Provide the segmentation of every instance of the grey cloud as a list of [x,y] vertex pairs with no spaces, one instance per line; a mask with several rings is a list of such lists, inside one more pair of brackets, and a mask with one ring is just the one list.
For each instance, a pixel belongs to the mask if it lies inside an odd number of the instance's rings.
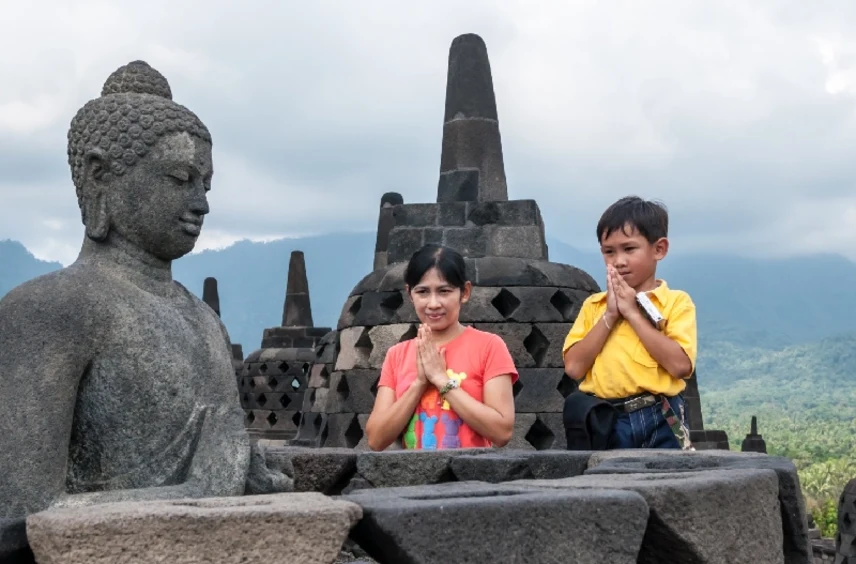
[[[492,63],[511,197],[538,199],[550,234],[580,247],[594,246],[593,227],[604,207],[628,192],[665,200],[672,213],[672,236],[700,249],[763,240],[765,231],[782,238],[783,218],[808,201],[851,197],[856,164],[852,156],[856,139],[856,88],[833,95],[824,90],[832,69],[825,65],[815,39],[824,38],[838,46],[836,68],[856,70],[856,9],[843,0],[820,11],[800,2],[718,3],[715,10],[681,3],[629,8],[619,13],[605,5],[509,2],[399,4],[392,2],[349,4],[318,1],[299,8],[275,2],[249,2],[243,11],[201,2],[135,4],[98,10],[82,2],[78,32],[40,33],[35,8],[18,7],[22,30],[0,44],[30,52],[21,62],[0,54],[0,85],[12,79],[17,85],[0,93],[0,237],[44,242],[44,248],[56,249],[41,225],[62,225],[51,237],[76,241],[81,231],[65,156],[65,131],[77,107],[98,94],[106,75],[129,60],[143,58],[167,75],[177,100],[203,118],[214,136],[215,170],[212,211],[205,228],[239,237],[375,229],[378,197],[385,191],[400,191],[408,203],[434,199],[439,163],[448,45],[457,34],[476,31],[486,39]],[[48,126],[25,132],[3,128],[3,104],[17,99],[34,103],[43,95],[65,108]],[[822,231],[823,206],[810,211]],[[22,186],[39,186],[28,197]],[[125,37],[129,28],[144,40]],[[807,251],[795,241],[793,251]]]

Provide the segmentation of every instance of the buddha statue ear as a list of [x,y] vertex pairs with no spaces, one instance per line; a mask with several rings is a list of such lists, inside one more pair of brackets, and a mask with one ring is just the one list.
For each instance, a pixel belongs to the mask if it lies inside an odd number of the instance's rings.
[[110,218],[107,203],[106,184],[112,176],[107,167],[107,160],[102,150],[98,148],[88,150],[84,158],[85,173],[84,180],[85,185],[83,203],[83,212],[86,234],[91,240],[100,241],[106,240],[110,227]]

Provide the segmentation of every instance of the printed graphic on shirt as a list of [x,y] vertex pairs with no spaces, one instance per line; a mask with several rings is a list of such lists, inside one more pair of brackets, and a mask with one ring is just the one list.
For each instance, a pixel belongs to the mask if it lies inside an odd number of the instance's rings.
[[414,414],[409,423],[404,435],[404,444],[405,448],[410,449],[416,448],[417,444],[416,425],[419,418],[417,414]]
[[[447,376],[451,379],[457,382],[458,386],[460,386],[463,380],[467,377],[466,373],[461,373],[459,374],[450,369],[447,369]],[[444,400],[443,402],[442,409],[448,411],[451,409],[448,401]]]
[[[452,410],[448,401],[442,399],[437,388],[431,387],[425,391],[405,432],[403,441],[405,448],[411,449],[418,448],[431,450],[451,448],[461,448],[460,428],[463,423],[462,419]],[[451,369],[447,369],[447,376],[458,383],[459,387],[467,376],[465,372],[458,373]]]

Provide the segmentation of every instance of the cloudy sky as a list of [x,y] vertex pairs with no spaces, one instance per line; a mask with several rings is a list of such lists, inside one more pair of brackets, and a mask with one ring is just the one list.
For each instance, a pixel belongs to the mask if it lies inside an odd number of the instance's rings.
[[849,0],[810,3],[796,0],[638,1],[346,1],[216,3],[205,0],[129,2],[77,0],[31,0],[5,3],[0,26],[0,236],[21,241],[39,258],[72,262],[80,247],[82,227],[66,158],[66,131],[76,109],[99,93],[108,74],[130,60],[144,59],[169,78],[175,100],[195,111],[213,132],[215,175],[201,248],[219,247],[246,237],[259,240],[345,230],[373,231],[380,197],[385,191],[400,191],[408,203],[436,199],[448,48],[455,35],[473,32],[485,38],[491,59],[511,198],[534,198],[539,202],[550,235],[581,248],[594,248],[593,227],[603,208],[629,192],[666,201],[672,214],[672,249],[776,256],[835,251],[856,261],[856,3]]

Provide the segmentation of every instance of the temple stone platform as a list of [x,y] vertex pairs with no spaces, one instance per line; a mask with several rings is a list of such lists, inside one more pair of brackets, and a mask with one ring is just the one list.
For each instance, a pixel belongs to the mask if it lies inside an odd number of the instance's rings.
[[27,518],[27,534],[38,562],[311,562],[444,563],[448,562],[627,563],[768,563],[805,564],[812,561],[806,515],[796,470],[788,459],[763,454],[713,450],[690,452],[669,450],[587,451],[492,449],[363,452],[344,448],[288,447],[264,447],[268,464],[291,469],[297,494],[113,504],[42,512]]

